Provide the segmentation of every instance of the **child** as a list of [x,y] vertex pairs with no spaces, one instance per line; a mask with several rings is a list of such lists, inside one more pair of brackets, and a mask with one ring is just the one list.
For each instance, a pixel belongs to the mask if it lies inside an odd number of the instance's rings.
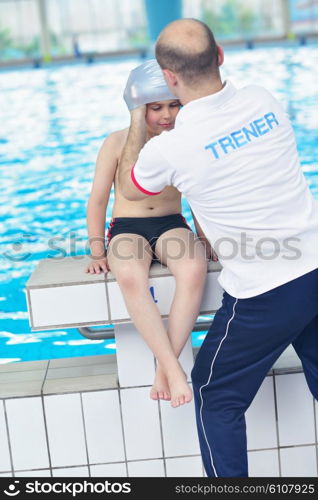
[[[94,273],[106,272],[110,269],[115,276],[122,292],[130,317],[138,330],[153,352],[157,360],[157,367],[154,383],[150,392],[150,397],[155,400],[162,399],[171,401],[171,406],[176,407],[190,401],[193,395],[178,358],[198,316],[207,272],[207,262],[211,249],[207,243],[203,244],[190,229],[181,213],[181,194],[173,187],[166,187],[163,192],[140,201],[128,201],[119,193],[116,171],[119,159],[126,141],[128,129],[111,133],[103,143],[98,155],[95,174],[87,209],[87,220],[92,260],[85,272]],[[173,128],[176,116],[179,110],[179,103],[167,88],[159,66],[153,59],[132,70],[128,80],[124,96],[129,109],[146,104],[147,139]],[[154,258],[166,265],[174,276],[176,281],[176,290],[169,316],[167,332],[150,292],[148,282],[149,268]],[[107,248],[105,252],[105,214],[113,181],[115,194],[112,217],[107,236]],[[196,228],[199,236],[204,236],[196,220]]]

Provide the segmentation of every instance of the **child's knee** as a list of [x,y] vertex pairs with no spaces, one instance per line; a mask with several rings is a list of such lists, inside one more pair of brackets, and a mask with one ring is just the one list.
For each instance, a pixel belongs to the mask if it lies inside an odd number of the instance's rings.
[[184,264],[182,275],[180,272],[179,275],[179,279],[186,281],[188,286],[195,288],[205,281],[207,273],[207,261],[203,259],[188,259]]
[[145,281],[144,271],[141,267],[136,265],[128,264],[123,263],[117,271],[116,274],[116,278],[118,283],[123,289],[128,290],[134,290],[140,287],[142,282]]

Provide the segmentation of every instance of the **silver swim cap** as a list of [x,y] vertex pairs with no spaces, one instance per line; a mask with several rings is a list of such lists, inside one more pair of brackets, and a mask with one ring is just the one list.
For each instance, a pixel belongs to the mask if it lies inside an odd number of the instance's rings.
[[153,59],[145,62],[131,71],[127,81],[123,96],[129,110],[131,110],[142,105],[152,102],[167,100],[177,99],[175,95],[172,94],[166,84],[161,68],[155,59]]

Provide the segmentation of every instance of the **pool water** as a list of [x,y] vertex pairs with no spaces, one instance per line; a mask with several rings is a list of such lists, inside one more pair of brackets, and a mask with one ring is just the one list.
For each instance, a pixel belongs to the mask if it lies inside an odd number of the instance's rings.
[[[103,139],[111,132],[129,125],[129,115],[122,98],[122,92],[131,69],[142,62],[138,58],[91,64],[73,64],[42,69],[25,69],[0,72],[0,111],[1,115],[0,144],[1,196],[0,211],[1,240],[0,265],[0,363],[102,354],[115,352],[114,340],[91,341],[82,337],[76,329],[55,330],[32,333],[29,327],[25,293],[25,284],[40,259],[65,255],[82,255],[87,252],[86,206],[94,173],[94,165],[97,153]],[[318,123],[317,104],[318,48],[314,46],[299,47],[280,47],[242,51],[228,51],[222,71],[223,78],[230,78],[237,87],[252,83],[264,85],[287,106],[295,130],[303,170],[314,196],[318,197],[317,135]],[[193,334],[193,345],[200,345],[205,332]],[[183,207],[185,216],[193,227],[188,206],[184,200]],[[107,223],[111,216],[112,194],[107,212]]]

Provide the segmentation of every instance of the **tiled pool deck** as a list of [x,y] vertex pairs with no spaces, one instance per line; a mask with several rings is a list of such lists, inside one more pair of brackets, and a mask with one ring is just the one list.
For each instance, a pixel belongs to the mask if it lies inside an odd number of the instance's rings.
[[[112,477],[127,476],[182,476],[199,477],[204,475],[195,429],[193,403],[173,410],[167,402],[157,403],[149,399],[149,386],[131,388],[119,387],[115,354],[99,356],[19,363],[0,366],[0,476],[30,476],[46,477],[79,476],[83,477],[102,476]],[[248,434],[249,464],[250,476],[284,477],[301,476],[317,476],[317,423],[318,407],[308,389],[300,366],[290,348],[280,359],[269,373],[246,415]]]

